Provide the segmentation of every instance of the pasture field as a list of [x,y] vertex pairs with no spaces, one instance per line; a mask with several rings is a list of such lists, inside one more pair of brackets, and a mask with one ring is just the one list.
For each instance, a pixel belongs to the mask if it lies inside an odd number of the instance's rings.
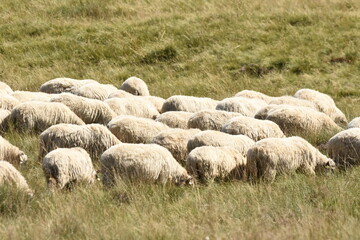
[[[69,77],[79,79],[93,79],[119,87],[126,78],[135,75],[145,80],[152,95],[165,98],[177,94],[203,96],[219,99],[231,96],[244,89],[256,90],[272,96],[293,95],[299,88],[312,88],[331,95],[349,120],[360,115],[360,0],[274,0],[270,1],[252,0],[193,0],[153,1],[143,0],[0,0],[0,81],[6,82],[15,90],[37,91],[42,83],[57,77]],[[360,239],[360,167],[344,173],[338,172],[330,176],[308,177],[301,175],[279,177],[272,185],[263,184],[253,185],[238,181],[196,186],[192,188],[178,188],[174,186],[124,185],[111,190],[104,190],[100,182],[92,187],[78,186],[74,191],[51,195],[47,190],[38,156],[38,136],[31,133],[23,135],[10,130],[4,137],[22,149],[29,157],[29,163],[20,169],[36,193],[32,199],[28,199],[20,193],[5,189],[0,190],[0,239],[203,239],[207,237],[213,239]]]

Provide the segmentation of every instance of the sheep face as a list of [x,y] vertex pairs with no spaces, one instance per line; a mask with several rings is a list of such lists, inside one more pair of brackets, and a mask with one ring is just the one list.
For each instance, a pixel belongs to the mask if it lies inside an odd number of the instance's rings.
[[319,172],[320,173],[331,173],[336,169],[336,165],[334,161],[332,159],[328,158],[328,162],[327,160],[324,164],[318,164],[316,167],[315,171]]
[[183,175],[179,177],[176,177],[175,180],[175,184],[178,186],[182,186],[186,185],[189,186],[193,186],[193,178],[189,175]]
[[28,159],[27,155],[25,153],[21,152],[19,155],[19,161],[20,165],[26,163]]

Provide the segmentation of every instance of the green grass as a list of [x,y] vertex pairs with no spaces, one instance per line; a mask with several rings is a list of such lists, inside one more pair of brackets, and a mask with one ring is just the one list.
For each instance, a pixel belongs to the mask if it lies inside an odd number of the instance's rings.
[[[6,82],[14,89],[37,91],[42,83],[56,77],[89,78],[119,86],[127,78],[134,75],[146,80],[152,95],[167,97],[178,94],[210,97],[220,99],[231,96],[244,89],[256,90],[272,96],[293,95],[299,88],[313,88],[331,95],[349,119],[360,115],[360,91],[358,86],[360,73],[360,2],[339,0],[282,0],[274,1],[196,0],[192,1],[74,0],[57,1],[53,0],[2,0],[0,6],[0,81]],[[31,162],[21,170],[36,193],[34,198],[29,200],[13,191],[0,190],[0,239],[126,239],[130,238],[167,239],[241,238],[260,239],[340,239],[359,238],[359,186],[360,170],[313,178],[298,175],[280,178],[272,185],[251,185],[239,182],[222,183],[196,187],[192,189],[167,186],[121,186],[116,190],[104,191],[100,183],[89,188],[79,186],[75,191],[52,195],[46,189],[40,164],[37,160],[38,150],[38,136],[31,134],[22,135],[11,131],[4,136],[25,151]]]

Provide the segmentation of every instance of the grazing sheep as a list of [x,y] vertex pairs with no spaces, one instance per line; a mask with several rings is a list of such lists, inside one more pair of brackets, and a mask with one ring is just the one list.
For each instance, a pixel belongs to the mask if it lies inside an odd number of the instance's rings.
[[118,115],[132,115],[134,116],[154,119],[159,115],[159,113],[153,104],[148,101],[138,97],[134,97],[130,98],[113,98],[105,100],[105,104],[106,102],[114,112]]
[[176,96],[172,96],[165,101],[162,108],[161,112],[176,111],[194,112],[193,113],[203,110],[213,110],[215,109],[217,104],[219,102],[210,98],[205,98],[189,96],[175,95]]
[[77,80],[69,78],[55,78],[44,83],[40,88],[41,92],[58,94],[59,93],[66,92],[70,92],[76,88],[80,88],[81,86],[92,83],[90,84],[98,83],[97,81],[89,79],[83,80]]
[[42,163],[42,167],[48,187],[51,188],[63,189],[64,187],[71,188],[74,183],[79,182],[83,182],[89,184],[93,184],[97,176],[93,166],[92,161],[89,155],[84,149],[79,147],[73,148],[59,148],[52,151],[47,154],[44,158]]
[[85,123],[65,105],[61,103],[51,102],[45,102],[31,101],[29,102],[21,103],[12,110],[9,118],[9,122],[12,123],[17,130],[22,131],[32,130],[37,131],[42,131],[47,128],[53,125],[60,123],[71,123],[80,125]]
[[107,99],[110,94],[118,90],[117,89],[116,87],[110,84],[90,83],[82,86],[81,87],[72,89],[71,93],[80,96],[93,99],[103,100]]
[[263,93],[251,90],[243,90],[239,92],[234,96],[237,97],[242,97],[254,99],[259,99],[265,101],[267,103],[268,103],[273,100],[273,97],[263,94]]
[[221,180],[234,178],[239,179],[243,176],[244,168],[246,164],[246,159],[241,152],[236,149],[232,147],[223,147],[204,146],[193,149],[189,154],[186,164],[186,168],[189,174],[198,179],[202,182],[207,182],[217,180]]
[[111,98],[121,98],[134,97],[134,95],[123,90],[117,90],[113,92],[108,96],[109,100]]
[[8,117],[9,117],[11,112],[7,110],[1,109],[0,110],[0,130],[4,130],[6,129],[7,121]]
[[317,109],[316,105],[312,102],[307,100],[302,99],[291,96],[282,96],[280,97],[273,97],[273,99],[268,103],[271,104],[275,104],[280,105],[287,104],[285,105],[299,106],[312,108],[316,110],[318,110]]
[[271,182],[275,179],[276,175],[283,174],[287,174],[299,170],[309,175],[315,175],[315,171],[325,171],[325,168],[335,169],[335,163],[324,155],[304,139],[300,137],[291,137],[287,138],[269,138],[258,141],[247,151],[247,173],[250,180],[255,180],[262,179]]
[[0,94],[0,109],[12,110],[14,107],[20,103],[16,98],[10,95],[4,94]]
[[21,91],[15,91],[10,95],[15,98],[21,103],[30,101],[34,101],[49,102],[52,96],[54,96],[54,94],[48,94],[43,92],[39,92]]
[[148,88],[146,84],[142,79],[135,77],[131,77],[126,80],[123,83],[120,87],[120,89],[130,93],[134,95],[141,96],[150,96]]
[[0,94],[5,94],[3,95],[10,94],[14,91],[4,82],[1,82],[0,80]]
[[164,147],[170,151],[175,159],[182,165],[185,166],[186,162],[186,158],[188,154],[187,149],[187,144],[190,138],[194,135],[200,132],[200,130],[198,129],[168,129],[162,131],[152,139],[151,143],[154,143]]
[[266,106],[268,104],[264,101],[259,99],[253,99],[241,97],[234,97],[230,98],[227,98],[223,100],[216,106],[216,110],[221,110],[231,112],[235,112],[240,113],[245,116],[254,117],[257,111]]
[[188,128],[197,128],[203,130],[215,130],[220,131],[223,125],[230,119],[235,117],[242,116],[240,113],[230,112],[215,110],[204,110],[193,114],[189,120],[188,121]]
[[18,166],[21,164],[25,163],[28,159],[27,155],[17,147],[13,145],[5,139],[4,138],[0,136],[0,159],[6,160],[7,161],[16,166]]
[[351,128],[346,130],[345,130],[338,133],[334,136],[328,141],[327,146],[328,155],[339,165],[343,168],[349,167],[353,165],[360,165],[360,128]]
[[103,101],[95,99],[91,99],[75,95],[68,93],[63,93],[51,98],[51,102],[58,102],[62,103],[68,107],[80,118],[87,124],[94,123],[107,124],[113,118],[116,116],[115,112],[105,103]]
[[351,128],[360,128],[360,117],[355,117],[357,118],[352,119],[348,124],[346,128],[348,129]]
[[124,115],[125,116],[118,116],[108,123],[108,127],[111,132],[121,141],[127,143],[148,143],[159,133],[164,130],[169,129],[167,125],[155,121],[151,119],[137,117]]
[[187,129],[188,123],[188,121],[193,114],[193,113],[181,111],[168,111],[170,112],[166,112],[159,115],[155,120],[156,121],[163,123],[172,128],[178,128]]
[[163,104],[164,104],[165,101],[166,100],[160,97],[154,96],[137,96],[139,97],[150,102],[151,103],[152,103],[159,113],[161,112]]
[[285,137],[285,135],[277,124],[271,121],[267,120],[260,120],[249,117],[242,116],[236,117],[231,119],[224,124],[221,131],[229,134],[236,135],[242,134],[247,136],[255,141],[258,141],[265,138],[275,137],[278,138]]
[[138,182],[159,183],[164,184],[169,181],[178,185],[187,184],[192,184],[192,178],[188,175],[186,170],[175,160],[169,151],[165,148],[155,144],[120,144],[112,147],[103,153],[101,157],[103,180],[104,186],[110,186],[116,184],[116,180],[120,179],[124,181]]
[[26,180],[18,170],[10,163],[6,161],[2,160],[0,160],[0,185],[5,186],[14,186],[18,189],[27,193],[28,195],[33,196],[33,192],[29,187]]
[[323,113],[310,108],[305,107],[287,106],[283,105],[283,107],[269,112],[266,119],[274,122],[279,125],[284,134],[290,136],[295,135],[308,136],[310,132],[311,135],[323,133],[326,134],[332,133],[336,131],[340,131],[341,129],[330,117]]
[[98,124],[79,125],[69,124],[59,124],[50,127],[40,134],[40,148],[39,159],[42,160],[45,155],[51,151],[57,148],[65,148],[80,147],[86,150],[90,155],[93,160],[98,159],[103,152],[112,146],[121,143],[105,126]]
[[337,108],[335,103],[333,99],[328,95],[311,89],[300,89],[295,93],[294,97],[307,100],[312,102],[317,106],[318,110],[326,114],[334,121],[338,124],[347,124],[347,120],[344,114]]
[[258,111],[256,113],[254,117],[254,118],[259,119],[265,120],[267,117],[269,112],[272,111],[286,107],[291,107],[291,105],[281,104],[280,105],[274,104],[270,104],[262,108]]
[[239,150],[245,157],[246,153],[250,146],[254,144],[254,141],[248,137],[244,135],[232,135],[225,133],[217,131],[211,130],[206,130],[194,135],[188,142],[187,147],[189,153],[194,149],[198,147],[205,146],[212,146],[216,147],[227,146],[233,147]]

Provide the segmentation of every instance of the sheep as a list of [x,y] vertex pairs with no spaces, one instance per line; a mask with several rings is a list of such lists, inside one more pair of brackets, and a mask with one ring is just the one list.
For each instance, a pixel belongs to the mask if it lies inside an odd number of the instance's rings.
[[53,190],[56,187],[59,191],[65,187],[69,189],[73,186],[74,183],[79,182],[90,184],[94,183],[95,179],[97,178],[97,174],[93,166],[92,161],[88,153],[82,148],[78,147],[72,148],[59,148],[52,151],[47,154],[44,158],[42,163],[42,167],[44,174],[46,182],[49,188]]
[[152,104],[153,104],[155,108],[156,108],[159,113],[162,111],[162,107],[165,101],[166,100],[160,97],[154,96],[138,96],[138,97],[148,101]]
[[268,103],[273,100],[273,97],[263,94],[263,93],[251,90],[243,90],[239,92],[234,96],[237,97],[243,97],[253,99],[259,99],[265,101],[267,103]]
[[181,111],[169,111],[159,115],[155,120],[156,121],[163,123],[167,125],[172,128],[178,128],[187,129],[188,127],[188,121],[193,114],[193,113]]
[[220,131],[225,122],[232,118],[240,116],[242,116],[240,113],[230,112],[215,110],[203,110],[196,113],[194,113],[188,121],[188,128],[197,128],[203,130],[215,130]]
[[64,104],[55,102],[47,102],[31,101],[29,102],[21,103],[12,110],[9,119],[9,123],[12,123],[17,130],[22,131],[32,130],[36,132],[40,131],[40,132],[53,125],[60,123],[71,123],[81,125],[85,123],[82,120]]
[[271,182],[274,181],[275,177],[280,174],[288,174],[298,170],[308,175],[315,175],[315,172],[320,171],[325,171],[327,167],[333,170],[335,167],[334,161],[324,155],[304,139],[296,136],[295,137],[283,138],[269,138],[258,141],[247,151],[247,161],[246,168],[247,176],[250,181],[256,181],[261,179],[267,182]]
[[10,163],[8,161],[0,160],[0,185],[5,186],[9,186],[7,185],[13,186],[20,190],[20,191],[24,191],[26,193],[30,196],[33,196],[33,192],[28,185],[26,180],[18,170]]
[[7,110],[1,109],[0,110],[0,130],[6,130],[7,120],[10,115],[11,112]]
[[186,161],[186,168],[189,174],[202,182],[211,182],[215,180],[221,180],[234,178],[239,179],[243,176],[246,163],[246,158],[236,149],[232,147],[223,147],[203,146],[193,149],[189,154]]
[[13,145],[4,138],[0,136],[0,159],[1,159],[5,160],[16,166],[20,166],[20,165],[25,163],[28,159],[27,155],[17,147]]
[[20,103],[16,98],[10,95],[4,94],[0,94],[0,109],[11,110],[17,105]]
[[318,110],[326,114],[334,121],[338,124],[347,124],[347,120],[344,114],[337,107],[333,99],[328,95],[315,90],[309,89],[299,89],[294,95],[294,97],[307,100],[312,102],[317,106]]
[[1,82],[0,80],[0,94],[5,94],[3,95],[10,94],[14,91],[9,87],[9,85],[4,82]]
[[270,120],[278,124],[281,129],[285,135],[290,136],[301,134],[299,135],[308,137],[309,133],[312,135],[321,133],[328,134],[332,133],[336,131],[340,131],[341,129],[330,117],[323,113],[310,108],[305,107],[287,106],[284,105],[282,108],[268,112],[266,120]]
[[105,100],[105,103],[109,105],[112,110],[118,115],[132,115],[134,116],[154,119],[159,115],[159,113],[152,103],[146,100],[137,97],[134,97],[130,98],[113,98]]
[[146,84],[142,79],[135,77],[130,77],[124,81],[120,87],[120,89],[130,93],[134,95],[141,96],[150,96],[148,88]]
[[69,78],[57,78],[50,80],[41,85],[40,90],[40,92],[50,93],[59,94],[57,93],[67,92],[71,92],[73,89],[78,88],[82,86],[88,84],[92,83],[90,84],[98,83],[97,81],[89,79],[81,80],[77,80]]
[[270,104],[262,108],[258,111],[256,113],[254,117],[257,119],[260,119],[265,120],[267,117],[269,112],[288,107],[289,108],[293,107],[292,105],[282,104]]
[[242,134],[247,136],[253,140],[258,141],[265,138],[275,137],[280,138],[285,137],[285,135],[277,124],[271,121],[267,120],[260,120],[249,117],[242,116],[236,117],[231,119],[224,124],[221,131],[229,134],[236,135]]
[[53,94],[49,94],[41,92],[20,91],[19,91],[15,91],[10,95],[15,98],[21,103],[22,103],[30,101],[36,101],[49,102],[52,96],[54,96]]
[[355,117],[357,118],[352,119],[348,124],[346,128],[348,129],[351,128],[360,128],[360,117]]
[[241,97],[233,97],[231,98],[227,98],[219,102],[220,103],[216,106],[216,110],[220,110],[232,112],[236,112],[240,113],[245,116],[254,117],[257,111],[266,106],[268,104],[264,101],[259,99],[253,99]]
[[192,185],[192,177],[187,172],[173,157],[167,149],[156,144],[127,144],[119,144],[110,148],[102,154],[101,159],[103,179],[103,184],[106,186],[111,186],[116,184],[118,178],[126,182],[134,182],[157,183],[165,184],[168,182],[180,185],[187,184]]
[[241,152],[244,157],[247,151],[250,146],[254,144],[254,141],[248,137],[244,135],[232,135],[225,133],[217,131],[211,130],[206,130],[194,135],[188,142],[187,147],[189,153],[194,149],[201,146],[212,146],[216,147],[227,146],[233,147],[237,149]]
[[187,144],[190,138],[194,135],[200,132],[200,130],[198,129],[168,129],[162,131],[151,140],[151,143],[157,144],[164,147],[170,151],[175,159],[182,165],[185,166],[186,162],[186,158],[188,154],[187,149]]
[[87,98],[71,94],[72,93],[62,93],[50,99],[51,102],[59,102],[64,104],[68,107],[81,119],[87,124],[94,123],[98,123],[106,125],[111,119],[117,116],[113,110],[107,104],[100,100]]
[[99,159],[100,155],[106,150],[112,146],[121,143],[105,126],[98,124],[79,125],[71,124],[59,124],[52,126],[41,133],[39,138],[40,144],[39,160],[42,160],[45,155],[51,151],[57,148],[65,148],[80,147],[86,150],[90,155],[93,160]]
[[164,130],[169,129],[167,125],[155,121],[151,119],[137,117],[124,115],[125,116],[119,116],[110,121],[107,126],[112,133],[121,141],[127,143],[147,143],[151,141],[157,134]]
[[214,110],[219,101],[214,100],[210,98],[206,98],[189,96],[178,95],[174,95],[165,100],[161,112],[174,111],[179,111],[192,112],[194,113],[203,110]]
[[345,169],[354,165],[360,165],[360,128],[351,128],[346,130],[345,130],[338,133],[332,137],[330,139],[326,144],[327,148],[328,154],[335,162],[337,164],[343,169]]
[[275,104],[280,105],[287,104],[285,105],[299,106],[312,108],[316,110],[318,110],[316,106],[313,102],[299,98],[298,98],[291,96],[283,96],[279,97],[273,97],[273,99],[268,103],[271,104]]
[[74,94],[80,96],[94,99],[103,100],[107,99],[110,94],[118,90],[117,89],[116,87],[110,84],[90,83],[77,88],[73,88],[70,92]]
[[107,97],[110,98],[120,98],[132,97],[136,96],[123,90],[117,90],[113,92]]

